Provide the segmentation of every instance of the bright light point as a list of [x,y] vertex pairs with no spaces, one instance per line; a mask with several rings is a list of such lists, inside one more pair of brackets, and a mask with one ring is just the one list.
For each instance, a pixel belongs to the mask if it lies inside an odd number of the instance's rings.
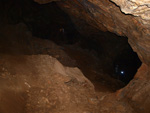
[[124,74],[124,71],[121,71],[121,74]]

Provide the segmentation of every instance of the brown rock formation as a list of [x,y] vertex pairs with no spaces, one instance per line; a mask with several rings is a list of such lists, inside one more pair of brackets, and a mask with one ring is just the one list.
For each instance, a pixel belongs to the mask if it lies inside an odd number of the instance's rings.
[[[78,30],[85,30],[82,32],[87,33],[93,33],[95,29],[94,30],[88,29],[88,25],[92,26],[97,29],[99,29],[105,31],[109,30],[108,31],[116,33],[119,35],[126,36],[129,38],[129,42],[134,50],[135,51],[137,52],[140,58],[144,63],[149,64],[150,60],[149,51],[149,38],[148,40],[149,34],[149,26],[144,24],[147,22],[148,24],[148,19],[149,17],[148,12],[149,6],[148,8],[148,2],[140,2],[134,3],[133,1],[127,2],[126,0],[117,2],[118,3],[116,4],[121,6],[121,12],[120,9],[116,5],[111,2],[107,0],[106,1],[102,0],[101,1],[87,0],[88,1],[80,0],[74,0],[70,1],[58,2],[58,5],[69,14],[73,21],[77,26]],[[129,14],[131,15],[126,15],[123,13]],[[135,4],[136,6],[132,5]],[[140,5],[142,4],[143,6]],[[131,12],[133,13],[128,13]]]
[[[116,81],[106,74],[104,74],[102,70],[98,72],[94,69],[96,68],[101,69],[98,64],[101,64],[97,58],[92,58],[92,51],[89,55],[87,51],[79,49],[78,51],[73,49],[74,47],[67,52],[73,55],[70,59],[70,57],[64,52],[67,48],[63,49],[59,46],[48,40],[45,40],[34,37],[32,35],[24,24],[21,23],[16,25],[7,25],[0,29],[1,33],[0,48],[0,98],[0,113],[14,113],[18,112],[27,113],[64,113],[87,113],[91,112],[95,113],[99,111],[105,111],[108,107],[108,102],[110,99],[105,103],[106,107],[103,109],[99,109],[99,106],[104,106],[103,97],[106,97],[106,94],[112,92],[117,88],[117,89],[121,87],[122,83]],[[76,61],[78,61],[82,70],[88,78],[93,78],[94,80],[96,76],[100,74],[100,80],[93,85],[100,84],[96,86],[100,86],[94,88],[92,83],[88,80],[83,75],[78,68],[73,68],[65,67],[55,59],[50,56],[55,57],[65,65],[73,66],[76,65]],[[107,92],[105,93],[100,93],[97,97],[94,89],[98,89],[102,92]],[[119,104],[116,100],[112,101],[116,103],[116,107]],[[72,58],[76,58],[75,61],[71,59]],[[127,108],[126,106],[123,108]],[[3,55],[8,54],[10,55]]]
[[7,55],[2,55],[0,61],[0,95],[0,112],[3,113],[17,113],[15,112],[22,113],[78,113],[95,112],[95,106],[98,101],[94,93],[94,88],[90,81],[86,78],[84,76],[81,71],[77,68],[73,68],[65,67],[59,62],[55,59],[50,56],[46,55],[34,55],[30,56],[26,55],[13,56]]
[[[135,112],[145,113],[149,113],[150,112],[148,106],[150,105],[149,94],[150,89],[149,88],[149,80],[150,80],[149,76],[150,68],[149,70],[150,62],[150,43],[149,36],[150,38],[149,21],[149,7],[150,2],[147,0],[141,0],[143,1],[137,0],[110,0],[114,2],[111,2],[108,0],[68,0],[66,1],[58,2],[58,5],[65,11],[69,14],[79,31],[84,33],[87,34],[93,33],[96,29],[100,29],[100,30],[113,32],[119,35],[123,36],[127,36],[130,44],[134,50],[139,56],[139,57],[143,63],[143,64],[137,73],[135,79],[130,82],[128,86],[117,92],[119,98],[124,101],[129,102],[134,109],[135,107]],[[88,26],[93,26],[93,29],[88,29]],[[105,110],[110,113],[110,108],[109,111]],[[122,111],[125,113],[128,111]],[[118,111],[118,113],[122,113],[120,112]]]
[[[140,58],[143,63],[133,80],[124,88],[113,94],[102,93],[101,91],[97,98],[94,93],[94,88],[90,81],[86,79],[80,71],[76,68],[68,68],[63,66],[55,59],[46,55],[30,55],[33,54],[41,54],[41,51],[52,56],[57,57],[61,61],[65,61],[66,65],[74,64],[74,61],[67,56],[62,49],[62,48],[49,41],[42,41],[39,39],[32,37],[30,32],[26,31],[26,27],[22,24],[15,27],[13,26],[2,26],[0,30],[1,41],[0,48],[0,53],[3,54],[13,53],[20,54],[27,54],[31,56],[5,56],[1,55],[0,64],[0,112],[4,113],[17,112],[38,113],[48,112],[57,113],[90,113],[88,112],[97,113],[138,113],[149,113],[150,97],[149,98],[150,84],[150,47],[149,43],[150,43],[149,37],[150,33],[149,26],[149,12],[150,2],[146,0],[97,0],[35,0],[34,1],[42,4],[54,1],[67,13],[75,24],[77,29],[83,34],[90,35],[96,33],[100,30],[113,32],[119,35],[128,37],[128,40],[133,49],[137,52]],[[17,10],[12,10],[8,8],[14,5],[14,2],[6,7],[2,7],[2,9],[9,9],[8,12],[13,11],[10,13],[17,13],[21,16],[20,12],[23,4],[21,5],[17,5]],[[13,106],[13,102],[17,102],[15,106]],[[24,110],[24,105],[27,108]],[[20,107],[16,107],[17,104]]]

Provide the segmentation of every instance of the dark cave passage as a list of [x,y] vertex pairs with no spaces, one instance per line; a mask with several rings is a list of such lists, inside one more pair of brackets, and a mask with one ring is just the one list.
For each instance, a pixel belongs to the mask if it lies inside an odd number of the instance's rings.
[[[110,89],[113,87],[115,91],[125,86],[134,76],[141,64],[140,60],[139,60],[137,55],[131,48],[127,41],[127,37],[121,37],[109,32],[104,32],[97,30],[98,32],[90,35],[82,34],[78,31],[69,17],[64,11],[59,8],[56,2],[51,3],[42,5],[36,3],[32,1],[26,1],[18,2],[17,0],[14,2],[9,1],[9,4],[6,4],[5,1],[1,1],[1,5],[5,10],[0,9],[2,19],[1,21],[1,25],[5,23],[10,24],[24,23],[32,33],[33,36],[40,38],[43,40],[49,40],[53,41],[57,44],[63,48],[64,52],[66,52],[71,59],[74,59],[76,63],[75,65],[79,67],[83,72],[85,76],[93,82],[109,87],[112,86]],[[39,53],[34,52],[31,54],[48,54],[40,50]],[[68,61],[63,61],[66,62]]]
[[130,80],[132,80],[137,71],[137,69],[141,66],[141,62],[138,57],[136,53],[134,52],[133,51],[131,47],[130,48],[126,48],[115,58],[114,62],[113,66],[114,65],[115,77],[120,80],[124,82],[126,84],[130,82]]
[[[67,100],[66,108],[69,105],[73,105],[73,109],[76,103],[78,108],[84,104],[87,110],[87,102],[90,106],[90,109],[95,109],[95,101],[100,97],[100,101],[104,99],[107,94],[112,94],[118,90],[126,86],[133,78],[141,64],[141,62],[136,54],[132,49],[128,42],[128,37],[122,37],[110,32],[104,32],[94,28],[85,22],[83,22],[81,26],[75,24],[75,23],[59,6],[57,2],[53,2],[41,5],[36,3],[31,0],[21,0],[23,1],[15,0],[1,0],[0,5],[0,62],[0,112],[5,113],[28,113],[36,110],[42,113],[61,108],[60,113],[66,107],[62,107]],[[64,68],[68,68],[73,67],[70,72],[70,76],[63,76]],[[74,67],[79,68],[85,76],[80,78],[80,73],[74,71]],[[47,60],[57,60],[61,63],[55,62],[47,63]],[[54,66],[55,71],[54,76],[50,68]],[[95,93],[93,98],[90,93]],[[87,28],[87,31],[81,32]],[[89,95],[90,99],[86,100]],[[79,101],[81,101],[81,105],[79,105]],[[78,71],[77,68],[75,68],[75,71]],[[73,99],[78,99],[76,100],[72,102]],[[92,103],[94,107],[91,107]],[[85,95],[85,98],[82,96]]]

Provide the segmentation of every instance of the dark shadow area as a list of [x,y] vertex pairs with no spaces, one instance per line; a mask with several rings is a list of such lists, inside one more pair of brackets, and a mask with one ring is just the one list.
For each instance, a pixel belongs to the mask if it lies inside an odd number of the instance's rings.
[[131,47],[129,48],[125,48],[115,59],[113,65],[114,65],[114,69],[115,75],[114,77],[122,81],[126,84],[130,82],[130,80],[132,80],[137,71],[137,69],[141,66],[141,62],[138,57],[136,53],[134,52],[133,51]]
[[[98,113],[97,110],[101,108],[106,111],[108,105],[110,109],[119,104],[115,109],[123,110],[127,103],[122,103],[116,99],[118,93],[114,93],[128,84],[133,78],[141,64],[141,63],[137,55],[132,49],[128,43],[127,37],[120,37],[113,33],[100,31],[99,29],[94,28],[84,21],[76,20],[74,24],[71,19],[59,6],[57,2],[53,2],[42,5],[36,3],[32,0],[1,0],[0,3],[0,113],[46,113],[50,112],[55,113],[71,113],[71,111],[79,113],[81,108],[82,113]],[[79,30],[86,30],[83,32]],[[86,78],[82,75],[86,75]],[[100,104],[103,104],[102,108]],[[78,67],[78,69],[73,67]],[[125,96],[126,90],[124,94]]]
[[[42,5],[36,3],[31,0],[26,0],[21,1],[17,0],[12,1],[10,0],[2,0],[0,3],[0,11],[1,21],[0,25],[9,24],[13,24],[24,23],[32,33],[32,35],[39,38],[43,40],[49,40],[53,41],[57,44],[62,47],[63,51],[67,53],[70,57],[76,61],[77,65],[83,72],[88,79],[95,82],[103,83],[103,85],[108,85],[110,88],[114,82],[115,85],[113,90],[119,89],[125,86],[134,76],[141,64],[141,63],[137,55],[131,48],[127,41],[127,37],[121,37],[109,32],[104,32],[100,31],[96,34],[86,35],[81,34],[76,28],[67,14],[62,10],[58,6],[56,2],[51,3]],[[43,51],[43,50],[36,52],[34,51],[34,47],[28,47],[32,49],[31,54],[47,54],[48,48]],[[29,45],[31,43],[29,39],[28,41]],[[40,48],[39,46],[35,48]],[[52,50],[55,51],[55,49]],[[21,40],[23,39],[18,39]],[[34,45],[37,46],[39,45]]]

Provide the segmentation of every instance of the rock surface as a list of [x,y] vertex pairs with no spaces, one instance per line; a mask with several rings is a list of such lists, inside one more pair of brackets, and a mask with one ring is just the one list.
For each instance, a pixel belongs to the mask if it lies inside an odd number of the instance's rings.
[[[148,106],[150,105],[149,94],[148,92],[150,91],[149,87],[150,75],[150,68],[149,70],[150,62],[150,38],[149,40],[150,34],[150,29],[149,22],[150,18],[149,13],[149,5],[150,1],[148,0],[110,0],[112,1],[106,0],[72,0],[70,1],[66,1],[58,2],[58,4],[63,10],[69,14],[73,21],[76,25],[77,29],[85,34],[89,35],[95,32],[96,29],[100,29],[100,30],[113,32],[119,35],[123,36],[127,36],[128,38],[129,43],[137,54],[143,63],[142,67],[141,67],[137,73],[135,78],[129,83],[129,85],[122,89],[117,92],[116,91],[117,98],[121,101],[125,101],[131,105],[134,110],[130,109],[130,113],[131,112],[148,113],[150,112]],[[113,113],[113,110],[108,109],[103,111],[111,112]],[[89,26],[93,26],[93,29],[89,29],[88,25]],[[123,110],[124,109],[121,105],[119,108]],[[129,111],[122,111],[122,112],[126,113],[129,112]],[[120,112],[117,113],[121,113],[121,111]]]
[[[107,95],[124,86],[120,81],[113,79],[107,74],[104,73],[100,65],[102,62],[94,55],[95,53],[91,47],[90,51],[87,49],[81,49],[79,45],[70,45],[62,47],[57,45],[49,40],[37,38],[32,36],[31,32],[29,32],[25,24],[21,23],[16,25],[7,25],[3,26],[0,30],[0,35],[1,39],[0,44],[0,86],[0,97],[1,101],[0,105],[0,112],[5,113],[14,113],[18,112],[27,113],[35,113],[39,112],[46,113],[47,111],[55,113],[59,113],[60,111],[65,113],[76,112],[74,113],[104,112],[107,110],[109,113],[112,108],[115,112],[116,106],[121,102],[117,102],[113,95]],[[73,66],[77,65],[91,81],[87,80],[78,68],[73,68],[65,67],[62,65]],[[110,98],[114,98],[115,106],[112,106],[110,110],[108,108],[110,104],[108,102]],[[122,107],[130,111],[130,107],[127,102],[127,106]],[[51,56],[57,58],[63,65],[53,58]],[[85,84],[83,82],[85,78],[89,83]],[[107,102],[104,97],[107,97]],[[87,45],[85,43],[80,45]],[[105,108],[103,105],[105,101]],[[98,108],[101,106],[103,109]],[[72,100],[73,104],[71,105]],[[61,95],[61,97],[58,96]]]
[[[30,113],[34,112],[38,113],[48,112],[57,113],[61,112],[62,113],[86,113],[91,112],[95,113],[99,112],[106,113],[150,113],[149,107],[150,103],[149,97],[150,85],[149,87],[150,75],[150,48],[149,44],[150,42],[149,37],[150,33],[149,26],[149,0],[142,1],[136,0],[120,0],[122,1],[111,0],[115,3],[113,3],[108,0],[67,0],[65,1],[56,2],[63,10],[69,14],[72,20],[75,24],[78,30],[85,34],[90,36],[93,33],[97,33],[99,29],[104,31],[108,31],[113,32],[119,35],[127,36],[130,43],[132,47],[138,54],[143,63],[141,67],[138,71],[134,79],[124,88],[112,94],[102,93],[101,91],[97,98],[94,93],[94,88],[92,84],[88,81],[78,69],[68,68],[63,67],[57,60],[49,56],[42,55],[20,56],[0,56],[0,73],[1,84],[0,93],[0,109],[2,113],[10,113],[10,111],[4,111],[7,110],[11,110],[12,113],[18,111]],[[3,31],[13,35],[10,39],[7,34],[0,33],[1,39],[1,43],[5,43],[6,45],[1,44],[0,46],[3,54],[11,53],[26,54],[33,54],[33,51],[40,54],[39,47],[45,45],[47,46],[42,47],[42,51],[46,51],[47,54],[50,49],[49,54],[59,56],[62,51],[56,47],[59,51],[58,53],[54,54],[54,50],[53,46],[55,46],[53,43],[41,42],[37,44],[30,42],[36,42],[37,39],[31,41],[29,37],[29,41],[20,40],[19,35],[23,36],[24,38],[32,36],[28,31],[26,34],[18,34],[18,37],[12,33],[15,33],[18,29],[13,31],[14,28],[10,26],[11,30],[8,30],[4,25],[1,31]],[[20,48],[25,43],[29,43],[30,47]],[[51,2],[51,0],[49,1],[38,0],[41,4]],[[13,39],[21,41],[18,46]],[[11,103],[16,102],[17,107]],[[8,105],[8,108],[3,107]],[[65,56],[66,59],[70,57]],[[119,6],[121,7],[117,7],[116,4]]]
[[76,62],[72,59],[64,52],[63,47],[57,45],[53,42],[49,40],[43,40],[39,38],[32,36],[32,33],[28,30],[26,25],[22,23],[20,23],[16,25],[4,25],[4,26],[0,28],[0,54],[19,55],[35,55],[42,54],[46,55],[47,54],[53,57],[58,59],[63,65],[68,66],[72,66],[70,67],[76,66]]
[[150,1],[148,0],[129,0],[131,1],[127,0],[119,0],[121,1],[115,0],[110,0],[114,2],[119,6],[120,6],[122,12],[124,12],[126,14],[132,14],[134,16],[140,17],[144,25],[145,24],[149,24],[150,20],[149,22],[150,18],[150,6],[149,8],[150,4]]
[[33,56],[23,55],[18,56],[2,55],[0,61],[0,101],[0,112],[3,113],[60,113],[79,113],[94,112],[97,101],[96,96],[94,93],[94,87],[90,81],[86,78],[84,76],[81,71],[77,68],[73,68],[65,67],[59,62],[54,58],[47,55],[31,55]]
[[[134,14],[128,15],[126,15],[122,12],[120,10],[117,6],[108,0],[98,0],[95,1],[91,0],[84,1],[82,0],[71,0],[73,1],[68,1],[58,2],[58,4],[63,10],[69,14],[73,21],[76,25],[77,29],[87,35],[94,33],[96,29],[100,29],[100,30],[113,32],[119,35],[126,36],[128,37],[129,42],[132,47],[138,54],[140,58],[144,63],[148,65],[150,64],[150,60],[149,49],[150,49],[149,44],[149,33],[150,35],[149,25],[143,23],[144,21],[148,23],[149,23],[148,19],[145,20],[145,19],[141,18],[143,16],[138,16]],[[133,7],[134,2],[125,0],[123,1],[124,0],[120,1],[115,2],[122,7],[120,8],[122,9],[126,7],[127,5],[130,10],[130,6]],[[135,1],[138,3],[135,5],[139,6],[139,11],[140,7],[142,8],[147,7],[148,9],[148,1],[142,1],[144,2]],[[148,11],[146,8],[146,13],[144,10],[141,15],[147,15],[147,19],[149,17],[147,13]],[[93,26],[93,29],[89,29],[89,26]]]
[[149,72],[149,67],[147,65],[143,64],[140,68],[135,76],[135,78],[124,88],[119,91],[118,92],[117,97],[119,98],[117,99],[121,101],[126,100],[129,104],[130,102],[130,104],[134,110],[135,113],[149,113],[150,111],[149,107],[150,103],[150,95],[149,97],[150,86],[149,79],[150,81]]

